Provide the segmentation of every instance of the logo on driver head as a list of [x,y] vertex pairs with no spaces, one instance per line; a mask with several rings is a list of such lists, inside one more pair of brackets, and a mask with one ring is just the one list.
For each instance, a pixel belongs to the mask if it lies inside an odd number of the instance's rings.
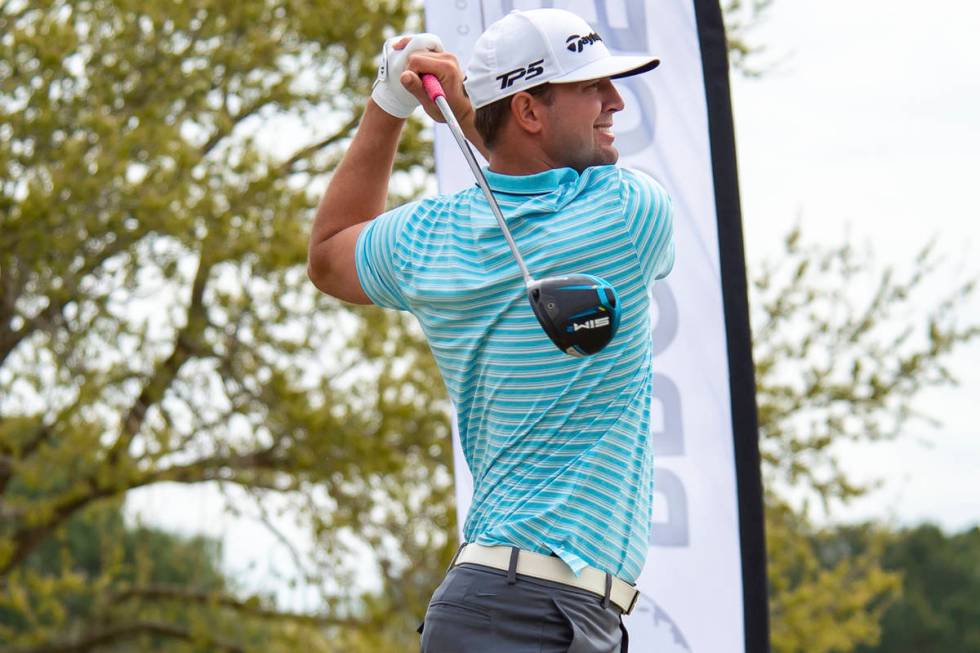
[[572,323],[570,327],[566,331],[575,333],[582,329],[595,329],[611,325],[610,324],[610,318],[606,317],[599,317],[599,318],[587,320],[579,323]]
[[591,45],[599,41],[603,41],[597,33],[593,32],[584,36],[574,34],[570,36],[565,40],[568,51],[581,53],[586,45]]

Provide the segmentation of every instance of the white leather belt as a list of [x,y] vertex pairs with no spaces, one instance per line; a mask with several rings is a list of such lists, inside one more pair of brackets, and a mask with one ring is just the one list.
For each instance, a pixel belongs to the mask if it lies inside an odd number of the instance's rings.
[[[592,567],[586,567],[577,578],[568,565],[559,558],[519,549],[516,565],[516,573],[559,583],[586,590],[605,598],[607,591],[607,578],[612,580],[608,589],[609,600],[622,610],[623,614],[630,614],[635,606],[639,593],[637,589],[623,580]],[[467,543],[458,553],[451,567],[463,563],[472,563],[509,571],[513,548],[506,546],[489,546]]]

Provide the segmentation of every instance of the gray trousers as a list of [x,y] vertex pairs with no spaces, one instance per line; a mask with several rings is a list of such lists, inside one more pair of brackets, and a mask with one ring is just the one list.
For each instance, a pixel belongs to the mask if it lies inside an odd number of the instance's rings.
[[420,632],[422,653],[628,653],[628,637],[620,609],[590,592],[558,583],[518,574],[509,576],[507,571],[470,563],[463,563],[452,568],[431,597]]

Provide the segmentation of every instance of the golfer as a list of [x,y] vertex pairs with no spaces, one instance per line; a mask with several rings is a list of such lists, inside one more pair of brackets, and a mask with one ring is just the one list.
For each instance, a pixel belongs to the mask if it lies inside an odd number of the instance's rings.
[[[510,12],[479,37],[464,76],[455,58],[430,34],[386,42],[379,76],[360,125],[317,210],[309,246],[309,276],[318,289],[346,301],[410,311],[419,319],[456,410],[462,447],[474,480],[474,496],[464,527],[464,541],[429,604],[420,632],[423,653],[502,653],[521,651],[600,653],[629,650],[622,618],[636,603],[635,582],[643,567],[650,534],[654,471],[650,435],[652,361],[650,289],[671,270],[674,258],[670,201],[661,185],[641,172],[618,166],[613,121],[625,103],[611,80],[652,70],[660,61],[652,56],[612,57],[601,38],[583,19],[559,9]],[[467,137],[489,162],[485,174],[530,271],[538,278],[576,273],[591,274],[608,281],[618,293],[621,315],[619,330],[606,348],[591,357],[575,358],[557,349],[541,329],[528,302],[521,274],[487,201],[476,185],[453,195],[432,197],[383,212],[403,120],[420,104],[437,121],[442,116],[422,90],[421,73],[436,75]]]

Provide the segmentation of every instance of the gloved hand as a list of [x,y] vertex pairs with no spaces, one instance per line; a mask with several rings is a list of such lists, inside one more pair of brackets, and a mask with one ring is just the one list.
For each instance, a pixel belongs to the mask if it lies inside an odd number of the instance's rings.
[[374,84],[371,97],[378,106],[391,115],[401,118],[406,118],[420,105],[419,100],[405,89],[399,79],[405,68],[408,56],[413,52],[421,50],[440,52],[444,51],[443,45],[439,37],[433,34],[423,33],[412,36],[403,49],[395,49],[394,44],[407,37],[395,37],[387,40],[383,46],[382,59],[378,72],[378,76]]

